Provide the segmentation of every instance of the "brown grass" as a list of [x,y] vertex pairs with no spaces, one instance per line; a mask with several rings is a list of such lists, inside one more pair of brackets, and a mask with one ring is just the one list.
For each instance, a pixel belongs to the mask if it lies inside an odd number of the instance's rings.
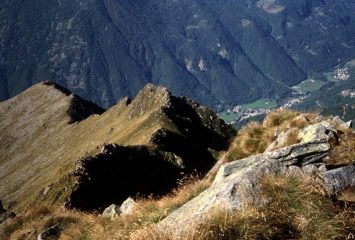
[[289,121],[293,119],[300,114],[296,112],[288,110],[277,110],[267,115],[263,123],[263,126],[267,128],[270,128],[280,126],[286,121]]
[[[211,212],[207,219],[183,237],[184,240],[214,240],[249,239],[321,239],[351,239],[351,234],[355,232],[355,213],[353,209],[339,205],[328,198],[321,187],[313,180],[306,180],[293,177],[270,176],[262,179],[260,183],[261,188],[260,200],[267,200],[261,209],[251,205],[241,211],[229,212],[218,209]],[[45,207],[38,207],[24,216],[16,218],[0,228],[0,239],[26,239],[31,232],[34,239],[44,229],[59,223],[62,228],[60,239],[68,240],[75,239],[93,239],[174,240],[173,236],[167,228],[162,232],[157,230],[154,225],[174,210],[206,188],[209,184],[201,180],[197,181],[192,178],[172,195],[157,199],[140,199],[134,214],[120,217],[114,221],[91,214],[61,209],[49,209]]]
[[19,216],[9,222],[0,228],[0,239],[24,239],[31,233],[36,236],[45,229],[57,224],[63,229],[60,239],[129,239],[132,232],[143,228],[160,221],[173,211],[181,206],[204,190],[209,187],[209,183],[196,177],[191,176],[182,180],[179,188],[169,195],[158,199],[149,198],[137,200],[137,206],[133,215],[120,216],[117,220],[113,221],[96,216],[98,215],[59,208],[38,207],[28,212],[24,216]]
[[242,128],[237,135],[231,144],[230,150],[226,155],[227,161],[231,161],[241,159],[256,154],[264,152],[267,148],[276,138],[277,133],[291,129],[287,137],[285,144],[278,146],[278,148],[298,143],[299,141],[297,138],[299,130],[315,122],[316,114],[310,113],[303,113],[302,115],[298,112],[287,110],[278,110],[267,115],[262,124],[252,122]]
[[332,146],[332,150],[326,163],[326,164],[335,166],[338,165],[348,164],[355,163],[355,133],[351,132],[353,131],[349,129],[336,129],[338,130],[338,134],[340,134],[340,141],[337,143],[333,143]]
[[[304,180],[293,177],[270,176],[261,180],[261,199],[268,199],[268,203],[259,209],[254,206],[250,206],[241,211],[232,212],[222,211],[217,209],[211,212],[209,217],[195,229],[185,235],[182,239],[187,240],[205,240],[260,239],[302,239],[306,240],[351,239],[355,230],[355,213],[353,209],[340,207],[327,198],[322,188],[317,183],[310,180]],[[163,233],[152,227],[140,232],[134,240],[143,240],[145,235],[154,240],[168,240],[173,239],[167,230]]]

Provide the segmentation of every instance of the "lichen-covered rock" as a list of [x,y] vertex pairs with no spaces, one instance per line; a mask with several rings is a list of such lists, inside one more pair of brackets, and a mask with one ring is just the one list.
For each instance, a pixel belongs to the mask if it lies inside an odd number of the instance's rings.
[[276,151],[252,156],[247,158],[222,165],[211,187],[206,190],[196,197],[174,212],[158,224],[158,228],[170,228],[177,237],[182,234],[195,223],[199,222],[205,218],[210,210],[216,207],[221,207],[227,209],[240,209],[251,203],[255,203],[258,193],[258,181],[263,175],[276,173],[303,174],[305,173],[299,166],[304,166],[322,161],[330,149],[329,144],[321,141],[317,141],[304,144],[298,144],[283,148]]
[[170,229],[177,239],[192,227],[205,219],[210,211],[215,208],[222,208],[226,210],[236,210],[241,209],[250,204],[263,204],[258,196],[260,190],[258,182],[264,175],[273,174],[291,175],[303,178],[310,177],[320,179],[324,184],[326,191],[331,195],[345,189],[346,187],[355,186],[355,166],[351,165],[337,169],[327,171],[326,167],[323,161],[331,149],[329,143],[322,141],[314,141],[310,142],[297,144],[274,151],[262,154],[251,156],[247,158],[228,163],[221,166],[211,187],[206,190],[171,214],[157,225],[158,229]]
[[316,141],[324,141],[324,142],[328,141],[332,138],[336,138],[337,136],[337,131],[334,126],[330,123],[326,121],[323,121],[323,122],[312,125],[309,126],[305,128],[299,133],[298,137],[301,141],[301,143],[306,143]]

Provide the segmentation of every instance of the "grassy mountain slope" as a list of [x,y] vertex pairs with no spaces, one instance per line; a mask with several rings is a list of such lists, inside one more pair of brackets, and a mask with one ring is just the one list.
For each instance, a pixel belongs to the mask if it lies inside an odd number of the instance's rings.
[[[155,161],[171,161],[171,166],[177,167],[166,167],[174,172],[174,177],[182,171],[191,172],[198,166],[200,171],[206,171],[209,166],[213,164],[213,156],[208,152],[208,148],[219,150],[223,149],[229,137],[233,135],[233,130],[228,127],[209,110],[187,100],[174,97],[164,88],[147,85],[132,102],[127,98],[122,100],[116,105],[105,112],[92,110],[91,104],[86,117],[79,122],[74,122],[70,114],[84,111],[86,102],[72,95],[68,95],[60,87],[46,83],[38,84],[17,96],[0,104],[0,122],[1,130],[0,139],[3,144],[0,147],[0,179],[2,183],[0,189],[0,197],[6,204],[18,209],[27,208],[36,198],[44,201],[50,199],[51,203],[66,200],[73,190],[79,188],[78,182],[84,177],[86,162],[94,158],[104,161],[109,161],[110,154],[117,155],[119,165],[111,165],[119,171],[129,166],[130,161],[138,161],[136,164],[142,165],[138,160],[146,158],[159,159]],[[169,143],[170,138],[177,139],[193,148],[192,152],[177,151],[172,147],[176,142]],[[120,150],[107,144],[114,144],[124,146],[133,146],[132,157],[136,152],[137,156],[132,160],[125,156],[126,147]],[[196,153],[203,154],[204,159],[192,161],[193,157]],[[199,132],[189,132],[191,124]],[[196,141],[197,136],[202,136],[202,141]],[[219,141],[219,145],[214,143],[215,138]],[[106,183],[108,187],[115,183]],[[109,180],[110,173],[106,173],[107,177]],[[174,169],[179,168],[179,173]]]

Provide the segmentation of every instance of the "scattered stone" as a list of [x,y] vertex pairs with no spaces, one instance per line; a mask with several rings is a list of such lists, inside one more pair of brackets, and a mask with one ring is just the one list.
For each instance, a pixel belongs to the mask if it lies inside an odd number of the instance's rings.
[[129,198],[123,202],[120,208],[121,215],[122,214],[126,214],[128,215],[132,213],[137,204],[132,198]]
[[59,224],[57,224],[53,226],[49,228],[48,228],[43,231],[37,236],[37,240],[52,240],[59,239],[61,231]]
[[113,220],[117,219],[120,214],[121,214],[120,208],[121,207],[114,204],[111,204],[109,207],[104,210],[101,216],[104,218],[111,218],[109,219]]
[[122,214],[128,215],[132,213],[137,204],[132,198],[128,198],[123,202],[121,206],[115,205],[116,204],[112,204],[107,208],[105,209],[101,215],[101,217],[111,219],[112,221],[115,220]]

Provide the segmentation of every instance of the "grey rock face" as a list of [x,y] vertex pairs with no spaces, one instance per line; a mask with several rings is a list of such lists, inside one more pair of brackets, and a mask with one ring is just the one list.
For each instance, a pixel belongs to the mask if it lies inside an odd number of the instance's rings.
[[158,224],[158,228],[167,228],[171,229],[177,238],[181,237],[187,229],[195,223],[201,222],[208,214],[209,210],[217,207],[229,210],[235,210],[240,209],[249,204],[260,204],[257,199],[259,191],[258,186],[258,182],[264,175],[273,174],[282,174],[303,177],[312,176],[316,176],[324,179],[326,188],[329,194],[333,194],[349,186],[355,186],[355,180],[354,176],[355,168],[353,165],[338,169],[327,171],[322,161],[330,149],[330,145],[323,141],[316,141],[298,144],[283,148],[276,151],[252,156],[247,158],[222,165],[211,187],[206,190],[174,212]]
[[338,168],[328,171],[324,173],[324,185],[326,189],[329,194],[335,194],[340,191],[352,186],[355,186],[355,165],[350,165]]
[[190,201],[170,215],[159,224],[159,227],[173,229],[177,235],[183,234],[186,226],[190,226],[194,222],[198,222],[204,218],[210,209],[217,207],[222,207],[228,209],[240,209],[247,204],[254,202],[258,193],[257,182],[263,175],[290,171],[298,174],[302,174],[302,170],[298,166],[306,165],[315,162],[319,162],[322,158],[330,149],[329,144],[321,141],[302,144],[298,144],[280,149],[276,151],[252,156],[247,158],[222,165],[211,187]]

